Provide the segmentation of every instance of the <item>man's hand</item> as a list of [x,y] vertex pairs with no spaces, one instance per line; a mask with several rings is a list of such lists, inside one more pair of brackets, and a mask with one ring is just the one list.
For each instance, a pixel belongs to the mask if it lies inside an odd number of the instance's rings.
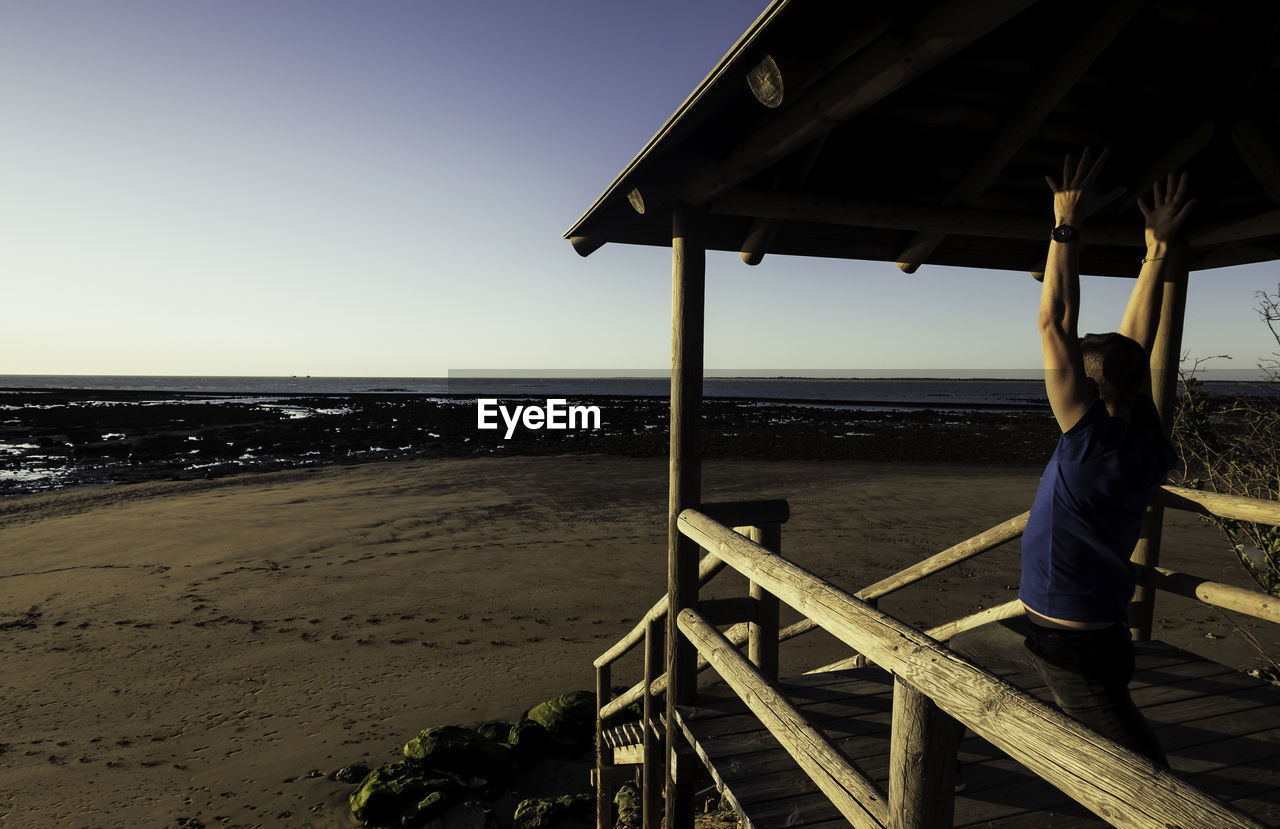
[[1091,185],[1109,156],[1109,150],[1104,149],[1096,160],[1092,160],[1092,149],[1086,148],[1081,156],[1079,164],[1075,165],[1070,155],[1065,157],[1061,186],[1052,176],[1046,175],[1046,181],[1054,194],[1055,223],[1078,227],[1081,222],[1104,202],[1095,198],[1091,190]]
[[1145,238],[1148,248],[1168,245],[1184,221],[1188,213],[1195,203],[1197,199],[1184,200],[1187,192],[1188,174],[1184,171],[1178,179],[1175,190],[1175,173],[1169,172],[1163,195],[1161,191],[1161,182],[1157,179],[1153,184],[1153,197],[1152,206],[1148,206],[1144,199],[1138,198],[1138,206],[1146,221]]

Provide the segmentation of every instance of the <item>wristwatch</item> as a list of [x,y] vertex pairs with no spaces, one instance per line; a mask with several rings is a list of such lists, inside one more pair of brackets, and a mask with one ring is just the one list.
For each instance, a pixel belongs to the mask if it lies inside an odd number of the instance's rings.
[[1051,240],[1061,243],[1069,243],[1075,241],[1079,238],[1079,233],[1076,228],[1066,224],[1062,224],[1054,228],[1051,234]]

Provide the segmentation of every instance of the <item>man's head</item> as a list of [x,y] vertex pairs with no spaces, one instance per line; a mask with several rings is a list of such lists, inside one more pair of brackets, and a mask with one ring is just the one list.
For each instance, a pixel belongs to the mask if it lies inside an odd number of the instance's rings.
[[1143,387],[1148,369],[1148,358],[1143,348],[1135,341],[1118,333],[1086,334],[1080,341],[1085,373],[1095,384],[1100,398],[1111,407],[1128,408]]

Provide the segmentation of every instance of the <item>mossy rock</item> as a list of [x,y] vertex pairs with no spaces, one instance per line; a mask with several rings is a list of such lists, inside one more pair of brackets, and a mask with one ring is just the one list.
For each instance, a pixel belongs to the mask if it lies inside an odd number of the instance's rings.
[[620,787],[613,800],[616,817],[615,829],[641,829],[642,823],[642,799],[640,791],[633,785],[627,784]]
[[493,742],[498,743],[506,743],[513,723],[502,721],[487,721],[477,726],[476,730],[480,735]]
[[523,800],[516,808],[514,816],[513,829],[552,829],[564,825],[574,825],[586,819],[590,819],[593,814],[594,798],[588,794],[568,795],[555,798],[538,798]]
[[586,691],[575,691],[553,698],[533,707],[526,717],[540,723],[555,739],[577,746],[590,746],[594,737],[596,717],[596,699],[594,693]]
[[493,783],[500,783],[510,778],[512,757],[508,749],[482,736],[476,731],[458,726],[439,726],[422,731],[404,746],[405,758],[422,766],[462,778],[483,780]]
[[519,721],[509,729],[507,741],[511,748],[513,758],[520,767],[527,768],[548,756],[557,753],[560,747],[542,724],[527,718]]
[[378,768],[369,773],[348,799],[352,815],[357,819],[376,826],[410,826],[429,819],[445,809],[458,787],[454,781],[431,772],[416,763],[402,762]]

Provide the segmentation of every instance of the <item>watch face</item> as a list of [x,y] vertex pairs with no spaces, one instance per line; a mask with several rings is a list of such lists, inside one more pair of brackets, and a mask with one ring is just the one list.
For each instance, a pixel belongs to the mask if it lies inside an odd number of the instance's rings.
[[1052,239],[1060,243],[1070,242],[1076,238],[1076,232],[1074,228],[1068,225],[1061,225],[1053,229],[1052,235]]

